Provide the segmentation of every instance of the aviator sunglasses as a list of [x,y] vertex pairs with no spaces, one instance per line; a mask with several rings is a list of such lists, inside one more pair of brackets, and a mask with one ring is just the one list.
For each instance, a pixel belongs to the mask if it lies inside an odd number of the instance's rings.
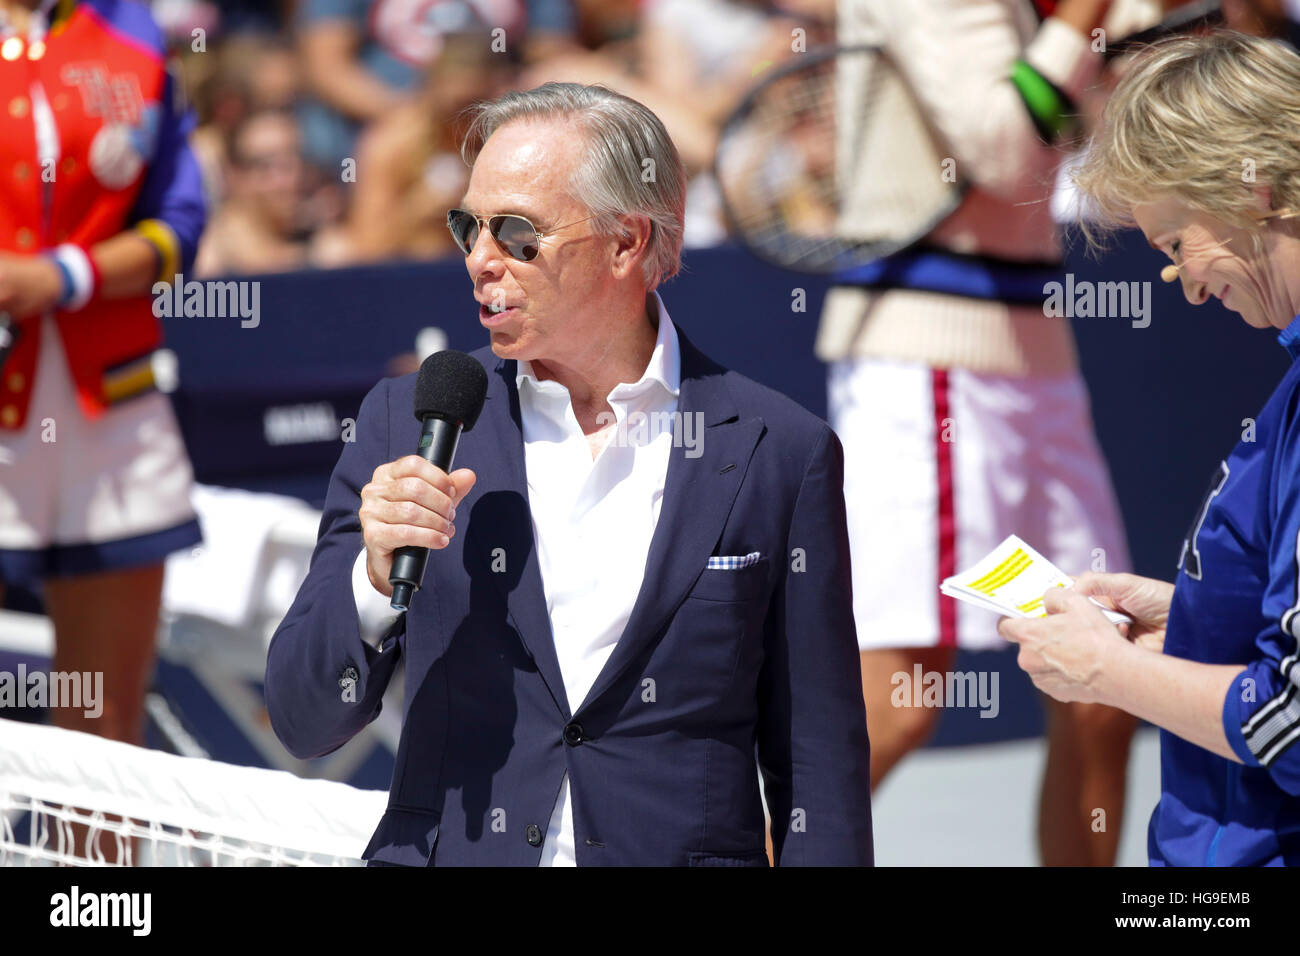
[[507,254],[516,260],[531,261],[540,253],[540,240],[561,230],[596,217],[592,216],[557,227],[547,233],[541,233],[526,217],[510,214],[500,214],[487,217],[482,217],[461,209],[453,209],[447,213],[447,225],[455,243],[465,255],[469,255],[477,240],[481,225],[486,222],[488,232]]

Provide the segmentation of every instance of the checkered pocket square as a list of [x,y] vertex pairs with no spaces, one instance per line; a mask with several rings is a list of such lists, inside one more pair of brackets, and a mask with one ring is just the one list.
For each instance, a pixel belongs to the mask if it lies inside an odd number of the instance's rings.
[[742,556],[711,556],[708,560],[707,569],[736,570],[746,568],[758,563],[761,556],[761,552],[752,552]]

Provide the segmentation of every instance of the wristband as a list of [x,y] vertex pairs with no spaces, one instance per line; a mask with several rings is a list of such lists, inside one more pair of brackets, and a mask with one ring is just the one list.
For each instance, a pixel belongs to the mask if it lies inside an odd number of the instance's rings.
[[62,308],[69,300],[73,294],[74,282],[71,272],[65,263],[51,253],[45,256],[58,268],[60,275],[60,290],[56,304]]
[[137,233],[153,246],[157,259],[156,281],[164,282],[170,285],[176,281],[181,262],[181,251],[179,241],[174,231],[165,221],[158,219],[147,219],[136,224],[134,228]]
[[1011,81],[1021,96],[1040,134],[1046,142],[1052,142],[1060,136],[1067,124],[1071,106],[1068,98],[1026,61],[1020,59],[1015,62],[1011,76]]
[[99,284],[99,273],[90,256],[83,247],[68,242],[55,248],[50,255],[59,267],[65,281],[58,305],[68,311],[77,311],[84,307],[92,298]]

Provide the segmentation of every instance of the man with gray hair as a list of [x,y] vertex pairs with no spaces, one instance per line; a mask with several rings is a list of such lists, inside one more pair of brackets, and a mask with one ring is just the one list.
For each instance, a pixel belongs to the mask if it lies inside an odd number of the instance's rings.
[[[827,425],[788,399],[712,362],[674,325],[656,288],[680,267],[685,185],[680,159],[660,120],[641,104],[600,87],[549,84],[479,106],[463,148],[472,170],[467,192],[447,223],[461,248],[490,345],[472,354],[488,370],[488,399],[450,474],[402,450],[415,448],[420,426],[411,415],[415,376],[385,380],[369,394],[333,475],[311,570],[269,648],[265,694],[273,727],[289,751],[303,759],[334,751],[375,717],[398,658],[405,658],[405,711],[389,806],[364,856],[374,865],[766,865],[764,793],[777,865],[872,863],[868,744],[853,622],[840,444]],[[393,552],[407,544],[432,549],[426,580],[403,615],[378,627],[368,624],[386,611]]]

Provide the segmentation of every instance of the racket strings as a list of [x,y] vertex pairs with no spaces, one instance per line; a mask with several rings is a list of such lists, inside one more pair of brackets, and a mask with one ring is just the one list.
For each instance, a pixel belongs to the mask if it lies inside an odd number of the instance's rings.
[[738,237],[759,256],[778,265],[810,272],[834,272],[855,267],[914,243],[960,204],[960,184],[944,181],[934,135],[895,66],[877,49],[862,47],[829,51],[760,84],[725,127],[719,143],[715,169],[726,212]]

